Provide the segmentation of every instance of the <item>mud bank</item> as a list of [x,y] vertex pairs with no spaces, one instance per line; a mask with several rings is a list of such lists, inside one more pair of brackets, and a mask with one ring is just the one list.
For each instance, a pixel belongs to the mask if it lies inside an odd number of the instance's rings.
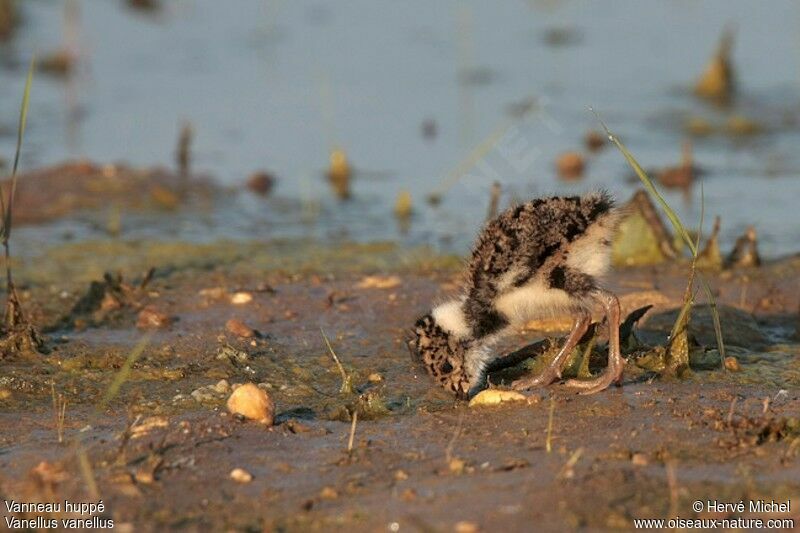
[[[144,242],[66,244],[19,266],[25,308],[47,334],[51,354],[0,361],[0,495],[18,501],[105,501],[104,517],[134,529],[355,530],[469,531],[631,527],[633,518],[722,516],[690,510],[693,500],[800,499],[799,428],[800,345],[797,341],[799,258],[788,258],[755,269],[727,271],[713,277],[729,352],[741,364],[738,372],[700,363],[682,379],[661,377],[630,361],[624,386],[589,397],[576,396],[553,386],[533,393],[529,402],[471,409],[437,388],[412,364],[402,343],[405,329],[432,301],[455,291],[460,259],[382,244],[329,247],[306,241],[204,245]],[[620,269],[608,280],[621,296],[624,312],[653,304],[635,332],[641,344],[663,344],[681,302],[686,279],[686,265]],[[273,427],[235,420],[223,407],[232,384],[258,382],[278,404]],[[560,333],[562,320],[534,324],[506,344],[505,350]],[[707,311],[698,306],[690,331],[712,353],[715,339]],[[102,404],[108,389],[143,336],[148,340],[112,401]],[[340,394],[341,376],[324,343],[322,328],[357,389],[353,394]],[[146,309],[169,319],[154,329],[140,319]],[[229,477],[237,467],[253,476],[247,483]],[[355,411],[358,415],[351,452],[347,451]],[[230,327],[232,318],[248,328]]]

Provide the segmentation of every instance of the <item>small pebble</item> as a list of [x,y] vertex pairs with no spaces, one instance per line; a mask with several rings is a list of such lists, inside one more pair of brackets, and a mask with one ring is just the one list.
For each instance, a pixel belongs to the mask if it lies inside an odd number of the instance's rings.
[[322,489],[320,493],[320,497],[324,499],[335,499],[338,497],[338,493],[333,487],[327,486]]
[[255,336],[255,331],[239,319],[232,318],[227,321],[225,326],[227,331],[233,334],[243,338],[251,338]]
[[236,349],[229,345],[224,345],[220,350],[216,357],[217,360],[228,361],[232,363],[243,363],[248,361],[250,357],[248,353],[244,351]]
[[562,179],[571,180],[577,179],[581,177],[585,168],[585,162],[583,156],[577,152],[567,152],[560,155],[557,160],[556,163],[557,172]]
[[261,196],[265,196],[269,195],[273,188],[276,180],[271,174],[263,171],[258,171],[249,176],[247,183],[247,188],[252,192]]
[[222,379],[213,387],[215,391],[221,394],[226,394],[230,392],[231,388],[227,380]]
[[131,428],[130,431],[130,437],[134,439],[145,436],[155,429],[168,427],[168,418],[161,416],[153,416],[145,419]]
[[226,293],[225,289],[221,287],[213,287],[211,288],[207,288],[200,290],[198,294],[203,297],[213,299],[221,299],[225,297]]
[[741,367],[739,362],[737,358],[732,356],[725,357],[724,364],[725,368],[730,371],[735,372],[741,371]]
[[641,453],[634,453],[631,458],[632,464],[636,466],[645,466],[648,464],[648,460],[645,454]]
[[356,286],[359,288],[367,288],[386,289],[395,287],[401,285],[401,279],[397,276],[384,276],[375,275],[364,277]]
[[236,468],[231,471],[229,475],[231,479],[239,483],[250,483],[253,478],[252,474],[241,468]]
[[231,303],[235,305],[241,305],[246,304],[251,302],[253,298],[249,292],[240,291],[233,294],[231,298]]
[[249,383],[235,389],[227,401],[227,407],[230,412],[261,423],[271,426],[274,421],[275,407],[274,403],[265,391],[252,383]]
[[369,374],[368,378],[367,378],[370,383],[379,383],[383,381],[384,380],[383,376],[379,373],[376,372],[374,373]]
[[408,502],[413,501],[417,499],[417,493],[414,489],[410,488],[406,488],[401,494],[400,496],[403,501],[407,501]]
[[726,125],[727,132],[732,135],[753,135],[761,132],[763,128],[759,123],[746,117],[735,115],[730,117]]
[[404,190],[399,193],[398,194],[395,204],[394,211],[396,217],[402,219],[406,219],[411,216],[413,210],[412,203],[412,198],[410,192]]
[[608,138],[597,130],[590,130],[585,134],[584,141],[585,145],[588,150],[594,152],[599,150],[604,147],[604,146]]
[[191,396],[193,398],[200,403],[209,402],[213,402],[217,400],[217,396],[214,392],[213,388],[206,387],[202,387],[192,391]]
[[449,470],[454,473],[462,473],[466,465],[462,459],[454,458],[449,461],[448,466]]
[[134,477],[135,481],[140,484],[147,485],[152,484],[155,480],[154,476],[152,471],[148,470],[140,470],[135,472]]
[[151,199],[157,207],[166,210],[175,210],[180,204],[181,199],[179,195],[171,189],[158,184],[156,184],[151,189],[150,193]]
[[172,323],[172,318],[164,313],[151,306],[147,306],[139,313],[136,326],[140,329],[159,329],[167,327]]
[[421,128],[422,136],[426,139],[434,139],[437,134],[437,122],[432,118],[427,118],[421,123]]
[[455,533],[476,533],[480,530],[476,523],[468,521],[460,521],[455,524],[454,529]]

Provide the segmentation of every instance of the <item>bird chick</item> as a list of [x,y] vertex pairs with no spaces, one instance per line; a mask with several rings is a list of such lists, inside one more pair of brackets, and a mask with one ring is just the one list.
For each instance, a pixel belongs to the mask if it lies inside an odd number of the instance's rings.
[[531,319],[567,312],[575,315],[576,319],[564,345],[549,366],[540,375],[517,380],[511,385],[518,390],[547,385],[559,379],[569,356],[591,324],[591,306],[597,302],[603,307],[609,327],[609,348],[608,367],[601,376],[587,380],[569,380],[566,385],[585,394],[598,392],[621,380],[624,361],[620,355],[619,336],[620,309],[617,297],[600,287],[600,278],[610,267],[611,239],[619,217],[612,198],[606,192],[593,192],[583,196],[538,198],[511,208],[489,221],[480,233],[469,261],[460,296],[435,307],[416,321],[408,346],[411,352],[437,382],[460,397],[471,397],[485,387],[485,368],[498,355],[492,350],[497,341]]

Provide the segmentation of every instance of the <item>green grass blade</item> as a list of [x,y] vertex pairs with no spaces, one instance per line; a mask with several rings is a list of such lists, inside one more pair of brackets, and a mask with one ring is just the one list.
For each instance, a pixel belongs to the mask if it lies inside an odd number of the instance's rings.
[[137,343],[129,354],[124,363],[112,381],[102,399],[98,405],[97,410],[100,411],[105,408],[110,401],[117,395],[121,387],[127,380],[133,365],[143,352],[149,343],[152,335],[146,335]]
[[693,255],[697,255],[697,248],[678,216],[658,191],[652,181],[644,170],[625,146],[609,129],[599,116],[595,112],[595,115],[606,133],[609,139],[621,152],[640,180],[648,191],[658,202],[662,208],[676,231],[686,243],[689,247]]
[[697,274],[706,295],[711,311],[715,334],[719,352],[723,363],[726,356],[726,354],[721,325],[718,309],[710,287],[709,285],[702,275]]
[[[699,224],[695,246],[699,255],[704,222],[705,210],[705,205],[704,188],[703,183],[704,182],[700,181],[701,205],[701,210],[700,215]],[[698,254],[695,254],[695,262]]]
[[[691,238],[678,216],[658,191],[652,181],[644,170],[625,146],[611,131],[595,111],[591,107],[590,109],[604,129],[609,139],[620,151],[650,194],[656,199],[669,219],[675,230],[687,245],[695,260],[698,253],[698,246]],[[725,356],[725,350],[720,319],[716,303],[709,285],[705,279],[698,273],[698,277],[710,306],[718,349],[723,360]]]
[[[10,189],[7,206],[4,199],[0,205],[2,209],[3,219],[2,236],[5,241],[9,238],[11,229],[13,205],[17,182],[17,173],[27,120],[31,87],[35,63],[35,59],[32,59],[29,68],[20,109],[16,149],[12,170]],[[0,190],[0,197],[4,196]]]
[[335,352],[329,340],[322,327],[320,327],[320,330],[326,345],[340,373],[342,379],[342,383],[340,389],[340,393],[351,394],[355,392],[352,382],[352,376],[347,373]]
[[[700,273],[696,274],[703,288],[707,298],[711,312],[718,349],[723,367],[724,367],[724,360],[726,356],[724,342],[719,314],[710,286]],[[701,194],[701,205],[700,228],[698,232],[697,243],[696,248],[699,250],[700,241],[702,233],[702,228],[704,220],[704,189],[702,181],[700,182]],[[696,267],[697,253],[693,257],[692,267],[693,275]]]

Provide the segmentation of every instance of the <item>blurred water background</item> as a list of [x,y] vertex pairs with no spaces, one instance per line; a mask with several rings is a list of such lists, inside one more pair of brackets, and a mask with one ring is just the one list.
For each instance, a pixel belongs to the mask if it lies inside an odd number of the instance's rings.
[[[594,108],[647,168],[678,164],[683,142],[692,138],[695,163],[703,169],[707,232],[715,215],[721,216],[723,251],[751,224],[758,230],[762,255],[772,258],[800,250],[800,149],[800,4],[787,0],[764,3],[745,0],[509,1],[269,1],[165,0],[154,10],[135,9],[122,0],[27,0],[19,3],[24,20],[13,39],[0,46],[0,155],[9,161],[13,154],[19,103],[29,58],[66,48],[79,58],[75,70],[67,78],[36,74],[22,163],[25,170],[77,158],[137,165],[172,165],[180,125],[188,120],[194,129],[193,168],[238,191],[227,196],[209,213],[181,212],[167,217],[127,213],[122,238],[160,238],[197,240],[308,237],[321,240],[388,240],[458,252],[465,251],[486,214],[492,182],[502,183],[501,206],[534,195],[579,192],[603,186],[623,201],[632,195],[631,172],[619,152],[611,148],[587,156],[583,179],[567,182],[557,178],[556,156],[571,149],[582,152],[585,133],[600,126],[588,107]],[[723,109],[698,100],[690,90],[714,51],[724,27],[735,29],[733,56],[740,89],[733,107]],[[64,238],[107,238],[96,218],[81,216],[23,229],[13,238],[46,244]],[[350,201],[339,201],[324,178],[330,151],[344,149],[355,170]],[[691,135],[685,125],[695,119],[724,125],[734,115],[757,123],[759,133]],[[688,191],[667,191],[667,197],[690,225],[700,217],[700,190],[697,184]],[[252,195],[241,187],[252,172],[266,169],[279,180],[268,200]],[[411,192],[414,213],[407,226],[393,217],[395,200],[401,191]],[[448,180],[453,181],[436,207],[425,198]]]

